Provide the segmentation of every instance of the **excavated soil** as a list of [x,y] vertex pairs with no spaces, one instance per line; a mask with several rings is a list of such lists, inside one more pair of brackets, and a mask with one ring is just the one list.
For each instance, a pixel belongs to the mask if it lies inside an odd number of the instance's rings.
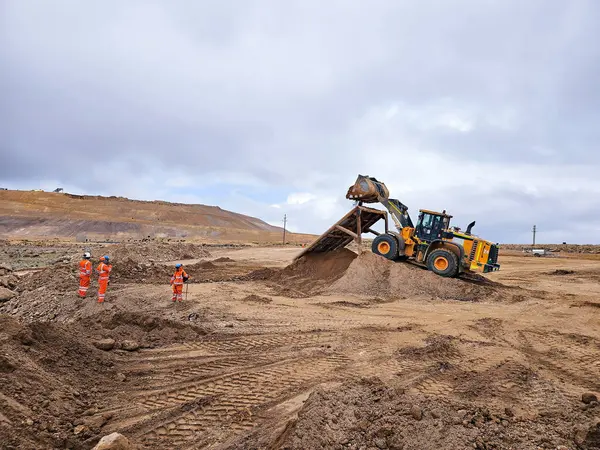
[[[0,428],[0,448],[7,449],[71,448],[76,449],[90,448],[101,436],[100,431],[114,416],[111,412],[98,412],[112,401],[113,394],[127,387],[138,385],[143,372],[132,373],[125,377],[123,358],[144,348],[152,348],[202,339],[207,333],[207,328],[143,314],[121,311],[115,313],[104,311],[94,316],[66,325],[38,322],[22,324],[4,315],[0,315]],[[100,344],[107,342],[110,348],[102,348]]]
[[[9,302],[0,303],[0,313],[7,313],[27,320],[46,321],[44,320],[68,321],[95,313],[94,306],[96,299],[97,283],[94,277],[86,299],[82,300],[77,296],[78,282],[78,270],[76,264],[66,264],[61,262],[49,267],[19,275],[5,269],[1,272],[6,274],[0,277],[0,286],[5,286],[12,290],[17,296]],[[133,260],[127,259],[114,263],[106,298],[107,303],[139,310],[147,309],[170,296],[169,284],[174,268],[161,263],[138,263]],[[221,282],[242,280],[251,272],[256,271],[257,265],[244,263],[200,261],[183,267],[190,276],[189,284]],[[151,296],[152,300],[149,304],[128,296],[131,285],[164,286],[164,294],[161,299]]]
[[197,259],[210,257],[210,252],[201,245],[189,243],[135,243],[133,244],[121,244],[109,250],[111,258],[116,261],[125,260],[137,263],[158,262]]
[[335,252],[319,254],[307,254],[282,270],[266,269],[252,273],[248,278],[269,281],[275,287],[278,294],[299,298],[321,294],[336,295],[345,294],[375,297],[381,299],[399,299],[417,296],[436,299],[468,301],[520,301],[521,292],[490,281],[484,277],[475,275],[468,278],[442,278],[427,270],[410,264],[393,262],[370,252],[364,252],[360,256],[346,248]]
[[[0,377],[0,442],[3,449],[73,448],[90,448],[84,445],[85,440],[98,432],[99,423],[88,422],[89,415],[85,412],[96,406],[96,397],[101,391],[113,389],[117,382],[115,378],[115,363],[110,356],[81,339],[78,333],[51,324],[35,324],[23,325],[4,316],[0,316],[0,359],[4,368]],[[76,435],[74,431],[79,422],[88,424]]]
[[474,301],[498,299],[503,295],[499,292],[502,286],[484,279],[442,278],[427,270],[405,263],[396,263],[369,252],[365,252],[356,258],[341,277],[324,292],[332,294],[355,294],[388,298],[405,298],[413,296],[426,296],[439,299],[453,300]]
[[[576,439],[581,448],[600,448],[600,423],[595,420],[597,408],[583,411],[575,404],[565,404],[560,410],[543,417],[531,418],[516,416],[511,408],[496,409],[468,402],[458,402],[416,394],[410,394],[401,389],[391,388],[377,379],[364,379],[357,382],[347,383],[335,389],[319,389],[312,393],[298,414],[298,419],[290,423],[278,439],[275,448],[288,449],[303,449],[326,448],[413,450],[442,449],[452,450],[463,449],[570,449]],[[236,448],[265,448],[269,443],[259,438],[248,439]]]
[[75,265],[79,262],[84,251],[90,251],[92,255],[92,261],[96,265],[102,255],[109,255],[114,263],[120,263],[128,261],[138,264],[207,258],[211,255],[204,245],[180,242],[165,242],[161,241],[112,244],[84,243],[77,244],[53,241],[49,244],[42,241],[22,242],[12,243],[0,240],[0,263],[10,261],[12,269],[17,270],[41,268],[61,263]]
[[[571,258],[567,260],[501,256],[502,271],[473,279],[443,279],[410,265],[346,251],[292,261],[298,248],[215,249],[213,258],[184,266],[192,277],[183,303],[172,303],[169,282],[173,265],[126,257],[116,260],[106,303],[96,304],[94,280],[89,299],[77,299],[76,253],[70,263],[55,262],[40,271],[12,272],[13,259],[0,264],[0,278],[16,295],[0,304],[0,448],[24,449],[57,448],[91,449],[101,436],[119,431],[140,447],[157,450],[210,448],[449,449],[579,450],[600,448],[599,416],[600,368],[599,261]],[[572,270],[576,273],[555,277],[553,270]]]
[[248,279],[267,280],[276,288],[279,294],[299,298],[315,295],[324,291],[333,282],[343,276],[346,271],[357,257],[356,253],[344,248],[333,252],[318,254],[307,254],[281,270],[271,269],[262,269],[249,275]]

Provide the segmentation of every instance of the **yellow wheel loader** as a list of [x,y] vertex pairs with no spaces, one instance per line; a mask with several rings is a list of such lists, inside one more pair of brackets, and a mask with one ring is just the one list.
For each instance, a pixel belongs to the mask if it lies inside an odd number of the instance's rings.
[[500,266],[497,262],[498,256],[498,245],[473,235],[471,231],[476,222],[471,222],[463,233],[458,227],[450,227],[451,214],[421,209],[415,226],[408,213],[408,208],[398,200],[389,198],[389,192],[385,184],[372,177],[359,175],[354,185],[348,189],[346,198],[362,203],[381,203],[389,212],[397,228],[397,232],[391,231],[376,236],[372,244],[372,252],[395,261],[409,259],[443,277],[455,277],[462,273],[477,272],[485,273],[499,270]]

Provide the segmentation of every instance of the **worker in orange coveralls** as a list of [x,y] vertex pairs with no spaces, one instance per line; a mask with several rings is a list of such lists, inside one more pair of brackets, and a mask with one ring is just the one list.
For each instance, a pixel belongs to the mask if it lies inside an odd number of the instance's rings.
[[90,252],[85,252],[82,259],[79,263],[79,287],[78,294],[81,298],[85,298],[88,289],[90,285],[92,269],[92,264],[90,260],[91,256]]
[[173,292],[172,301],[174,302],[183,300],[183,285],[189,278],[188,274],[183,270],[182,264],[178,263],[175,267],[176,269],[171,279],[170,283],[172,287]]
[[98,303],[104,303],[105,295],[109,281],[109,275],[112,269],[112,265],[109,264],[109,256],[102,256],[101,261],[96,270],[99,276],[98,281]]

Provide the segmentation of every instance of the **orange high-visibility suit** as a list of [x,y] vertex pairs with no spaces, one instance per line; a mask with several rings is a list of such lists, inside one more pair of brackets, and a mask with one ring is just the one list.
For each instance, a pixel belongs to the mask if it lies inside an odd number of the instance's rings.
[[81,298],[84,298],[90,285],[92,269],[92,263],[87,258],[79,262],[79,280],[80,280],[78,293]]
[[96,269],[98,273],[99,278],[98,279],[98,303],[104,302],[106,292],[109,280],[109,274],[112,269],[112,265],[101,262]]
[[171,278],[170,284],[171,284],[173,292],[172,300],[173,302],[178,301],[183,301],[183,288],[184,280],[188,280],[188,275],[182,268],[178,268],[175,272]]

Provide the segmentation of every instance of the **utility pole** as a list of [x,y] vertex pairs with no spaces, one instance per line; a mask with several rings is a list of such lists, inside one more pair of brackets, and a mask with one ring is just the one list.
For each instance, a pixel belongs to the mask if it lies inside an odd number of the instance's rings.
[[532,247],[535,247],[536,237],[536,225],[534,225],[533,228],[532,232],[533,234],[533,242]]
[[285,245],[286,231],[287,216],[288,215],[284,214],[283,223],[284,224],[283,231],[283,245]]

